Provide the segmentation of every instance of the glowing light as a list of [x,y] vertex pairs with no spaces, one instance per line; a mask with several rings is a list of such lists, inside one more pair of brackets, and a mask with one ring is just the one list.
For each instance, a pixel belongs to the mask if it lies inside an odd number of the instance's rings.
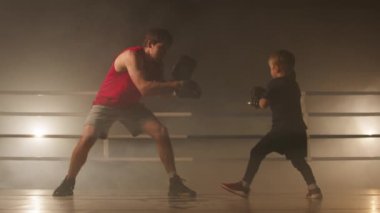
[[46,132],[44,128],[39,127],[35,127],[37,128],[34,128],[33,133],[34,137],[39,138],[40,138],[44,137],[45,133]]
[[374,213],[379,213],[378,205],[378,201],[377,197],[372,197],[370,201],[370,209],[371,211],[369,212]]
[[370,128],[370,129],[367,130],[367,135],[370,136],[374,135],[376,133],[375,130]]
[[376,134],[376,130],[374,125],[365,125],[363,128],[364,134],[369,135],[367,136],[371,136],[375,134]]
[[377,122],[376,122],[372,119],[366,118],[368,119],[363,119],[359,121],[357,121],[357,125],[361,132],[365,135],[371,136],[375,134],[377,134],[378,131]]
[[31,198],[30,210],[28,210],[28,213],[41,213],[42,211],[42,201],[41,197],[37,196],[31,196],[30,200]]

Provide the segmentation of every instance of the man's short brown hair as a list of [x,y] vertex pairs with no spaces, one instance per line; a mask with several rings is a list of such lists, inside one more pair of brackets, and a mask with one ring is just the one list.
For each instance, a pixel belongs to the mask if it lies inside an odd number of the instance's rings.
[[168,30],[161,28],[155,28],[151,29],[145,34],[144,43],[143,43],[145,47],[148,43],[148,42],[159,43],[164,43],[168,45],[170,45],[173,43],[173,39],[171,34],[170,34]]

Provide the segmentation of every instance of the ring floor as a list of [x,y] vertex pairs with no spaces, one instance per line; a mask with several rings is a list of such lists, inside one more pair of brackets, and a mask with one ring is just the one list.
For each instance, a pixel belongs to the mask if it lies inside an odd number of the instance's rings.
[[92,192],[78,191],[73,197],[57,198],[51,197],[51,190],[0,190],[0,212],[9,213],[62,213],[66,212],[85,213],[92,212],[96,213],[105,212],[110,213],[133,212],[186,212],[190,213],[197,212],[237,212],[246,213],[250,212],[261,213],[376,213],[380,212],[380,191],[376,190],[361,190],[348,192],[330,191],[325,193],[323,200],[309,200],[304,198],[304,194],[298,193],[252,193],[250,197],[246,199],[230,194],[221,189],[220,192],[212,194],[200,194],[195,198],[168,198],[164,192],[129,193],[101,192]]

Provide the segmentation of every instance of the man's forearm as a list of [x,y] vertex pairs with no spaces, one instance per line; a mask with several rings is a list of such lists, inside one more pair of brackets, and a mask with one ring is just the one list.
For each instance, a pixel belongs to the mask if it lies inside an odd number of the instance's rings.
[[140,92],[145,96],[162,95],[167,95],[172,94],[174,90],[179,88],[181,86],[182,82],[180,81],[170,81],[164,82],[148,81],[150,82],[146,82],[146,83]]

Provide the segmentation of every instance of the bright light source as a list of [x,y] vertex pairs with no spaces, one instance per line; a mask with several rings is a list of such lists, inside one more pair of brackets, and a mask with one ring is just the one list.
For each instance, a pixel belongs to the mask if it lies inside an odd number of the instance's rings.
[[42,198],[39,196],[31,196],[30,199],[30,209],[26,212],[31,213],[41,213],[42,211]]
[[33,131],[34,137],[39,138],[40,138],[44,137],[45,133],[45,130],[44,129],[40,127],[35,127]]
[[376,132],[374,128],[372,127],[368,127],[366,131],[366,134],[369,136],[371,136],[375,134]]
[[50,126],[49,125],[46,121],[46,120],[40,117],[35,118],[37,119],[29,123],[30,128],[29,130],[29,134],[32,134],[34,138],[42,138],[46,136],[46,134],[48,134]]
[[378,201],[377,197],[372,197],[370,201],[370,211],[371,209],[370,213],[376,213],[380,212],[378,210]]
[[360,130],[362,134],[366,135],[371,136],[375,134],[377,134],[378,130],[377,123],[373,118],[367,118],[365,119],[361,119],[357,121],[357,125]]

